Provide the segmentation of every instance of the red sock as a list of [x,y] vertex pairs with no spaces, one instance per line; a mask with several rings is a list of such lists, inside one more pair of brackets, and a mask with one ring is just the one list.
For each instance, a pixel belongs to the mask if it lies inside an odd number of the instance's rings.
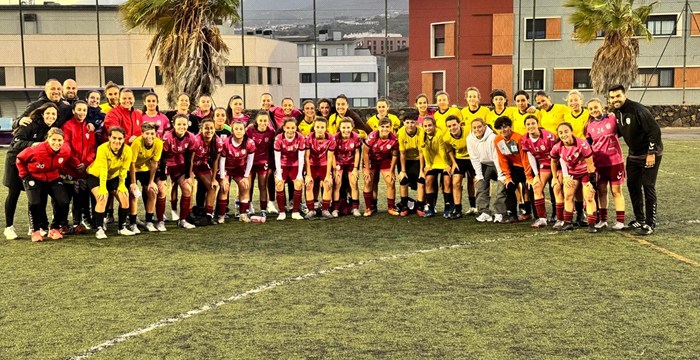
[[219,199],[217,202],[217,214],[222,216],[226,214],[228,202],[226,199]]
[[625,212],[623,211],[616,211],[616,221],[623,223],[624,223],[625,219]]
[[547,219],[547,215],[544,198],[540,199],[535,199],[534,204],[535,202],[536,211],[539,217]]
[[[555,204],[556,212],[556,216],[557,220],[561,221],[565,220],[564,217],[564,204],[562,203],[557,203]],[[571,216],[569,220],[571,220],[572,217]]]
[[[566,222],[572,222],[573,218],[573,212],[567,211],[564,210],[563,215],[563,220]],[[557,205],[558,207],[558,204]],[[563,205],[562,206],[563,208]]]
[[262,211],[266,211],[268,202],[267,200],[263,201],[264,200],[260,200],[260,208]]
[[395,207],[395,199],[391,199],[387,198],[387,208],[390,209],[394,209]]
[[608,209],[607,209],[602,208],[598,210],[600,219],[601,221],[606,222],[608,221]]
[[[302,195],[302,191],[300,190],[294,190],[293,201],[293,212],[299,212]],[[312,208],[313,210],[313,205]]]
[[250,204],[248,200],[244,201],[241,201],[239,206],[240,212],[241,214],[245,214],[249,210]]
[[354,209],[358,209],[359,207],[359,199],[355,200],[354,198],[352,201],[351,199],[352,204],[352,208]]
[[206,215],[213,215],[214,210],[213,206],[207,205],[205,205],[204,210]]
[[285,195],[284,190],[282,191],[277,191],[276,194],[276,199],[279,211],[282,212],[286,211],[285,210],[286,203],[285,202]]
[[364,192],[363,195],[366,209],[371,209],[372,207],[372,196],[373,198],[372,192]]
[[325,211],[329,210],[330,206],[330,200],[322,200],[322,210]]
[[315,209],[315,204],[313,200],[309,201],[308,199],[306,202],[306,204],[308,211],[314,211]]
[[164,198],[157,198],[156,205],[156,212],[157,220],[159,221],[163,221],[166,205],[166,199]]
[[338,211],[340,208],[340,200],[336,201],[335,200],[332,204],[332,207],[334,211]]
[[589,214],[587,216],[587,222],[589,226],[595,225],[596,221],[596,213],[594,212],[595,213]]
[[191,197],[189,196],[182,196],[180,200],[180,217],[179,215],[180,220],[187,220],[191,210]]
[[170,204],[171,202],[171,208],[173,211],[177,211],[177,199],[171,199]]

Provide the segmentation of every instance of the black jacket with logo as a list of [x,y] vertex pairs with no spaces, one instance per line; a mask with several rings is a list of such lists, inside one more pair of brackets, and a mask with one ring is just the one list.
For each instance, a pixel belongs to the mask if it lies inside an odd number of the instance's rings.
[[627,99],[623,104],[621,108],[613,111],[617,119],[617,127],[618,135],[623,137],[629,149],[629,155],[638,157],[650,154],[661,155],[663,148],[660,128],[648,109],[640,103]]

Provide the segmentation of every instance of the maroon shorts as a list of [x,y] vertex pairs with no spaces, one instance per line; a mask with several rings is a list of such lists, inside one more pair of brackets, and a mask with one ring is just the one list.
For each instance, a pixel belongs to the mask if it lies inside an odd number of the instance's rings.
[[551,164],[546,164],[548,165],[542,165],[538,170],[539,172],[550,173],[550,175],[552,171],[551,168]]
[[339,164],[336,164],[335,169],[335,170],[345,174],[348,174],[352,172],[354,168],[354,164],[347,164],[343,165]]
[[171,180],[171,181],[176,182],[181,176],[185,175],[186,170],[184,164],[172,167],[166,167],[166,174],[170,176]]
[[382,171],[387,171],[391,169],[391,158],[380,161],[375,161],[371,160],[369,169],[373,172],[377,170]]
[[268,161],[264,163],[256,164],[253,165],[251,172],[253,174],[263,175],[267,173],[267,171],[270,169]]
[[212,170],[208,165],[204,164],[193,167],[193,172],[197,177],[204,176],[209,176],[209,178],[212,174]]
[[226,169],[226,173],[229,178],[230,179],[235,181],[239,180],[243,178],[245,174],[245,168],[244,166],[240,166],[238,167],[232,168],[228,168]]
[[324,180],[326,176],[327,168],[327,166],[310,166],[311,172],[311,176],[313,180]]
[[286,182],[287,181],[295,181],[298,176],[298,166],[282,166],[282,180]]
[[621,185],[625,180],[625,172],[624,163],[620,163],[615,165],[597,168],[597,174],[598,181],[603,182],[609,182],[614,185]]
[[573,177],[573,179],[579,181],[584,185],[590,182],[590,178],[588,173],[583,173],[585,174],[571,174],[569,175]]

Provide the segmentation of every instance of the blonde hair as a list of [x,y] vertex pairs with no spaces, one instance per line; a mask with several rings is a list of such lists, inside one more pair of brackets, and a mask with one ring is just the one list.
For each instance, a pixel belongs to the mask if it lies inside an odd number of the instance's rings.
[[578,95],[582,102],[584,101],[584,98],[580,91],[576,90],[570,90],[568,93],[566,98],[565,101],[568,101],[568,98],[572,95]]
[[48,139],[53,135],[59,135],[62,137],[64,137],[64,133],[61,129],[56,127],[53,127],[49,129],[46,136],[46,139]]

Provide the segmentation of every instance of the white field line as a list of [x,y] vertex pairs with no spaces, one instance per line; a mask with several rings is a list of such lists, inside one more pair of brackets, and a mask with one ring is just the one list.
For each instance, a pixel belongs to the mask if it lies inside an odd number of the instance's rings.
[[659,172],[661,172],[669,175],[681,177],[687,179],[696,180],[700,180],[697,178],[692,176],[686,175],[681,174],[664,170],[663,169],[659,169]]
[[474,245],[490,243],[556,234],[556,232],[549,232],[543,233],[537,232],[525,236],[497,238],[474,242],[467,242],[414,251],[400,254],[384,256],[372,259],[350,263],[282,280],[277,280],[229,297],[156,322],[123,334],[83,351],[76,355],[69,357],[70,360],[77,360],[86,359],[102,351],[129,339],[166,326],[170,325],[224,305],[233,302],[286,285],[338,272],[372,264],[406,258],[418,255],[447,250],[465,248]]
[[673,143],[672,147],[677,147],[675,146],[687,148],[695,150],[700,150],[700,148],[692,146],[682,144],[674,143]]

